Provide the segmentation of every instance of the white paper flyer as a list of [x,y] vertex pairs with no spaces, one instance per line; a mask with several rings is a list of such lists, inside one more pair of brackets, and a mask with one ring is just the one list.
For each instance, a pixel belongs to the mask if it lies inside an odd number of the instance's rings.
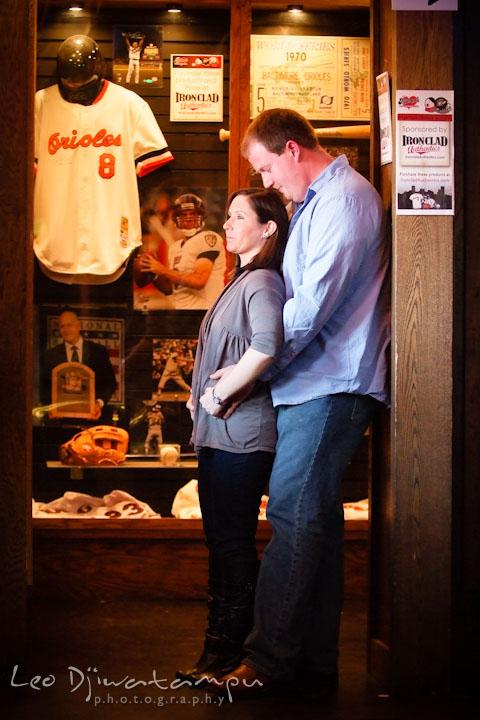
[[424,214],[447,215],[454,215],[454,134],[453,130],[454,96],[453,91],[439,90],[398,90],[396,97],[396,139],[397,159],[396,180],[397,214],[412,215]]
[[221,122],[223,118],[223,55],[197,55],[193,54],[175,55],[171,54],[170,121],[202,122]]

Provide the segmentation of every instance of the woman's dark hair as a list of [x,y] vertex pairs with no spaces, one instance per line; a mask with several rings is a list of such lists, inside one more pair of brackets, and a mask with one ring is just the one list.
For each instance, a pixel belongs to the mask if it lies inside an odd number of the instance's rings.
[[230,195],[227,204],[227,211],[235,197],[240,196],[247,197],[260,223],[265,224],[271,220],[276,223],[277,228],[265,241],[262,247],[255,257],[248,264],[245,269],[252,270],[262,268],[274,268],[280,273],[284,251],[288,236],[289,218],[285,207],[279,194],[274,190],[258,188],[248,188],[235,191]]

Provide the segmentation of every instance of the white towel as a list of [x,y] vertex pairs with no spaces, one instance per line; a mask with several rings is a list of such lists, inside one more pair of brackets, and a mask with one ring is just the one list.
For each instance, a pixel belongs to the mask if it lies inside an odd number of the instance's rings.
[[[171,512],[173,516],[181,519],[192,518],[201,518],[201,512],[198,494],[198,481],[193,479],[178,490],[176,494],[172,505]],[[344,511],[345,519],[368,519],[368,498],[357,502],[344,504]],[[259,512],[259,519],[266,519],[266,512],[268,500],[268,496],[263,495]]]
[[128,493],[121,490],[115,490],[101,498],[82,493],[71,491],[65,492],[63,496],[53,501],[46,503],[32,501],[32,515],[37,518],[44,517],[83,518],[135,518],[162,517],[146,503],[140,501]]

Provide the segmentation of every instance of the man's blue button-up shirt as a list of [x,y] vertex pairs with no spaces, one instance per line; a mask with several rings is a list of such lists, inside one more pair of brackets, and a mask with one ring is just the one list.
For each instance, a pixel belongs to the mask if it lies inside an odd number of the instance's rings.
[[287,300],[284,309],[285,344],[269,373],[274,404],[299,404],[318,397],[341,392],[368,394],[388,404],[386,351],[390,340],[390,317],[389,248],[386,243],[384,229],[385,214],[380,197],[372,185],[349,165],[344,154],[334,160],[309,187],[305,198],[292,217],[283,266]]

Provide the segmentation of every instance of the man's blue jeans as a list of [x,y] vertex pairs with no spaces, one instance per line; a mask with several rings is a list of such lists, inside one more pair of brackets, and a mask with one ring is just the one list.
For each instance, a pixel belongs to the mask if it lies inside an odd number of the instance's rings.
[[256,590],[254,627],[245,644],[245,663],[273,679],[287,680],[304,671],[323,673],[337,672],[338,639],[343,592],[343,507],[339,492],[341,478],[372,418],[377,402],[369,396],[338,394],[320,398],[298,405],[280,406],[278,416],[278,439],[275,459],[270,482],[267,516],[273,527],[274,534],[263,555]]

